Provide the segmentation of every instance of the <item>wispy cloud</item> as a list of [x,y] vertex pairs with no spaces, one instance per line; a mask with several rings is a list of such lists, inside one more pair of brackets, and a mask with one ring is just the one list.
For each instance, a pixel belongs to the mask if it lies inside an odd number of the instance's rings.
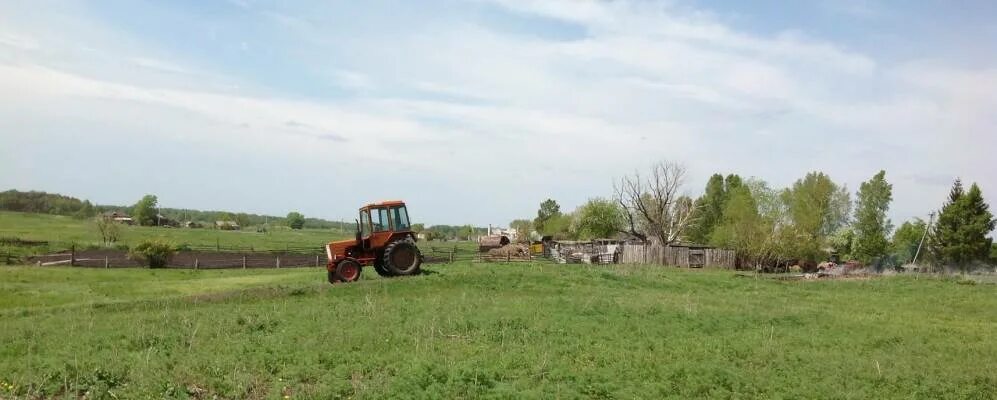
[[[909,186],[936,193],[940,188],[922,177],[951,174],[982,181],[997,190],[996,178],[977,172],[987,169],[997,110],[995,70],[920,59],[892,60],[790,26],[764,34],[736,28],[708,13],[659,2],[608,2],[496,0],[455,4],[445,12],[429,13],[421,8],[385,14],[373,3],[344,8],[326,4],[255,4],[236,0],[238,14],[204,17],[215,35],[202,42],[179,45],[166,38],[104,26],[113,22],[81,12],[73,24],[24,24],[0,34],[0,46],[17,49],[17,56],[0,57],[0,99],[6,112],[28,120],[3,139],[40,145],[51,121],[99,122],[101,128],[86,132],[90,138],[134,136],[134,140],[232,149],[288,175],[280,184],[312,182],[306,171],[349,171],[359,192],[390,197],[408,196],[435,206],[428,216],[435,222],[503,222],[530,212],[538,199],[555,196],[569,207],[593,195],[606,195],[613,177],[663,157],[690,163],[695,184],[717,170],[765,177],[782,186],[811,169],[823,169],[852,187],[884,167]],[[357,175],[353,166],[381,162],[411,174],[411,193],[393,193]],[[582,35],[518,35],[516,25],[501,26],[504,18],[559,22],[543,29],[559,29],[568,23]],[[924,195],[897,199],[896,213],[909,216],[934,207],[935,198]],[[478,193],[478,209],[451,216],[464,199],[453,193]],[[80,38],[80,43],[101,50],[79,54],[51,38]],[[316,199],[306,214],[321,213],[331,205]],[[480,8],[504,15],[480,24]]]

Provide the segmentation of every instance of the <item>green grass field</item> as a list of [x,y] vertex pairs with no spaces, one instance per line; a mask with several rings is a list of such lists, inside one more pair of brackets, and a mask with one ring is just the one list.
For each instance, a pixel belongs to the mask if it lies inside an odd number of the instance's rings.
[[729,271],[689,270],[658,267],[462,263],[430,267],[427,275],[383,280],[368,270],[360,283],[330,286],[321,269],[196,271],[132,269],[126,270],[0,267],[0,398],[434,398],[922,398],[995,398],[997,387],[997,286],[960,284],[953,280],[901,277],[845,281],[789,282],[738,276]]
[[[349,232],[325,229],[312,229],[292,230],[285,227],[272,227],[268,233],[259,233],[254,230],[228,231],[212,229],[194,229],[132,226],[123,225],[119,244],[132,245],[148,239],[162,239],[177,244],[188,244],[194,246],[201,246],[263,250],[279,250],[288,247],[314,246],[318,248],[330,241],[350,236]],[[0,237],[15,237],[25,240],[39,240],[52,242],[54,246],[65,246],[72,243],[80,245],[92,245],[101,243],[101,238],[93,220],[82,220],[64,216],[0,211]]]

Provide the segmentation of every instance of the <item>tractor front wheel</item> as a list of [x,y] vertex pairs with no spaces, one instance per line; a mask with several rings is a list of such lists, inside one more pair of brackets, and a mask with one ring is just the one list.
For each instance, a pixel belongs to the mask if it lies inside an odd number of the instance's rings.
[[336,267],[335,271],[331,273],[330,278],[334,278],[336,281],[343,282],[353,282],[359,280],[361,273],[361,266],[356,260],[347,259],[339,262]]

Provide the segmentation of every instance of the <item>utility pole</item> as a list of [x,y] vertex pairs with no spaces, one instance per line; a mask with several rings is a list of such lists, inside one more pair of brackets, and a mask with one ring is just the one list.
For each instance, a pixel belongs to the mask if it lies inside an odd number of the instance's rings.
[[929,215],[929,221],[925,228],[925,230],[920,241],[912,262],[912,264],[916,264],[917,259],[921,250],[927,234],[933,222],[933,218],[936,213],[932,212]]

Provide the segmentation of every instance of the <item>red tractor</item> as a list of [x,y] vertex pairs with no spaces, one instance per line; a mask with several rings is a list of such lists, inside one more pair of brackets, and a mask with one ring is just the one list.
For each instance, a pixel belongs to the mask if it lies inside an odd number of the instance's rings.
[[411,229],[411,224],[404,201],[386,201],[369,204],[359,209],[355,239],[331,242],[326,247],[328,259],[327,269],[329,282],[352,282],[359,279],[362,267],[372,265],[378,274],[386,277],[416,275],[420,273],[423,258],[416,244],[415,234]]

